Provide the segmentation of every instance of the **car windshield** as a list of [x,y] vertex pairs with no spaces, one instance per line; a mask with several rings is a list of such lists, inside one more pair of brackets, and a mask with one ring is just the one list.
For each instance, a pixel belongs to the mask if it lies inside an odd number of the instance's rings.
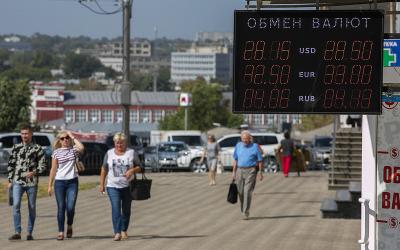
[[185,145],[183,144],[161,144],[159,147],[159,152],[178,152],[186,149]]
[[182,135],[180,136],[172,136],[172,140],[175,141],[181,141],[186,143],[187,145],[192,146],[201,146],[201,136],[197,135]]
[[331,144],[332,138],[318,138],[320,139],[316,139],[315,142],[315,147],[329,147],[333,146]]

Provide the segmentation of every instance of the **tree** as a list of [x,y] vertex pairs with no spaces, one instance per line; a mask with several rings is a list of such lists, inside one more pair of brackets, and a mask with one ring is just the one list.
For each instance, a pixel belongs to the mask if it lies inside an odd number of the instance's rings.
[[305,115],[300,119],[302,119],[302,123],[299,128],[300,130],[307,131],[322,127],[329,124],[333,122],[333,116],[331,115]]
[[30,119],[30,113],[29,108],[31,104],[31,91],[28,82],[23,80],[13,81],[3,77],[1,77],[0,80],[0,131],[9,131],[13,130],[18,127],[19,124],[24,123],[29,123]]
[[[213,123],[219,123],[224,126],[233,127],[239,126],[243,121],[242,116],[232,114],[228,109],[229,105],[228,101],[223,101],[222,96],[221,85],[217,84],[208,84],[202,79],[198,79],[198,80],[182,83],[182,92],[188,92],[192,93],[192,106],[188,108],[188,128],[204,131],[213,127]],[[176,114],[168,116],[160,123],[160,129],[183,129],[184,119],[184,109],[180,109]]]
[[91,76],[93,72],[97,71],[103,67],[103,66],[100,61],[96,58],[86,55],[77,54],[73,53],[68,53],[65,58],[64,62],[65,68],[65,73],[70,76],[72,77],[79,78],[86,78]]

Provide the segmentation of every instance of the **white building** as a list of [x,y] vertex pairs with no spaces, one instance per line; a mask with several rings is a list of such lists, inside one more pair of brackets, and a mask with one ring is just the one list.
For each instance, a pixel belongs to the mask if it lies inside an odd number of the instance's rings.
[[195,47],[183,52],[171,52],[171,81],[176,83],[179,85],[182,81],[189,80],[194,80],[198,77],[203,77],[208,83],[212,79],[217,79],[226,83],[231,79],[232,73],[232,52],[228,47],[222,46],[216,47]]

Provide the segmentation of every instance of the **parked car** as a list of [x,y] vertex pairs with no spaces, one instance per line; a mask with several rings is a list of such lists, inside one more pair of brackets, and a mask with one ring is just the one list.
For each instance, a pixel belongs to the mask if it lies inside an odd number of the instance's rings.
[[100,169],[103,163],[104,157],[107,151],[108,151],[108,147],[105,143],[93,142],[87,142],[83,141],[82,144],[83,144],[85,148],[84,153],[81,157],[81,160],[85,166],[85,170],[82,174],[100,174]]
[[149,146],[144,148],[144,165],[145,169],[154,172],[158,170],[157,165],[157,147],[155,146]]
[[183,142],[162,142],[157,144],[156,148],[157,154],[157,171],[172,170],[190,170],[190,150],[187,144]]
[[[264,164],[266,167],[270,165],[276,165],[275,155],[275,151],[279,146],[280,141],[284,138],[282,134],[262,132],[253,132],[251,133],[254,142],[258,143],[261,147],[263,151]],[[236,144],[241,141],[240,134],[231,134],[222,137],[216,141],[220,146],[221,150],[220,157],[222,166],[226,169],[231,169],[232,167],[233,154]]]
[[[52,144],[54,140],[54,135],[49,133],[33,132],[32,142],[41,145],[44,151],[47,162],[47,167],[46,172],[48,173],[50,169],[51,165]],[[10,133],[1,133],[0,136],[0,142],[2,146],[1,148],[8,152],[3,156],[7,159],[6,161],[8,162],[9,155],[11,154],[12,148],[14,144],[21,143],[21,140],[20,133],[12,132]]]
[[0,174],[6,174],[7,172],[8,163],[9,155],[8,150],[7,152],[4,148],[3,150],[2,146],[0,142]]
[[315,136],[315,137],[312,142],[311,147],[312,154],[311,155],[312,157],[309,169],[325,169],[329,168],[330,160],[331,160],[332,144],[332,139],[334,139],[330,136]]

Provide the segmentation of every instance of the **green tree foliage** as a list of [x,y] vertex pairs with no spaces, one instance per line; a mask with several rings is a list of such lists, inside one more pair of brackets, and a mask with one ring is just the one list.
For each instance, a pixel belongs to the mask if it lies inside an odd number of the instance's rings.
[[27,81],[17,80],[19,81],[12,81],[6,78],[2,77],[0,79],[0,131],[10,131],[15,130],[18,126],[18,124],[25,123],[29,123],[30,115],[29,108],[31,104],[31,92]]
[[[187,92],[192,93],[192,106],[188,108],[188,129],[192,129],[205,131],[213,127],[213,123],[219,123],[224,126],[231,127],[236,127],[243,123],[242,116],[232,114],[228,109],[229,105],[228,101],[224,101],[222,96],[221,85],[217,84],[207,84],[202,78],[197,80],[188,82],[182,84],[182,92]],[[176,114],[168,116],[160,123],[160,128],[165,130],[178,129],[183,129],[184,123],[184,109],[180,109]]]
[[331,124],[333,121],[333,116],[331,115],[303,115],[301,119],[302,119],[302,123],[299,128],[299,129],[303,131],[307,131],[322,127],[326,125]]
[[31,64],[33,67],[40,68],[46,67],[49,68],[57,68],[59,64],[59,62],[58,57],[55,56],[51,53],[47,51],[43,50],[35,50],[33,54],[33,58]]
[[98,71],[103,68],[103,66],[100,61],[96,58],[86,55],[77,54],[73,53],[68,53],[64,61],[65,69],[65,73],[70,76],[72,77],[79,78],[86,78],[91,76],[93,72]]
[[[133,85],[133,89],[135,90],[144,91],[153,91],[153,86],[154,78],[153,73],[152,73],[131,72],[131,74],[130,78]],[[163,68],[161,68],[158,73],[157,82],[157,91],[173,91],[174,86],[173,84],[169,82],[170,77],[170,73],[169,69]]]
[[51,79],[50,69],[46,68],[35,68],[29,65],[25,65],[21,64],[19,65],[13,66],[13,67],[7,70],[3,71],[0,75],[0,76],[5,77],[11,80],[25,79],[26,80],[33,80],[46,81],[50,79]]

